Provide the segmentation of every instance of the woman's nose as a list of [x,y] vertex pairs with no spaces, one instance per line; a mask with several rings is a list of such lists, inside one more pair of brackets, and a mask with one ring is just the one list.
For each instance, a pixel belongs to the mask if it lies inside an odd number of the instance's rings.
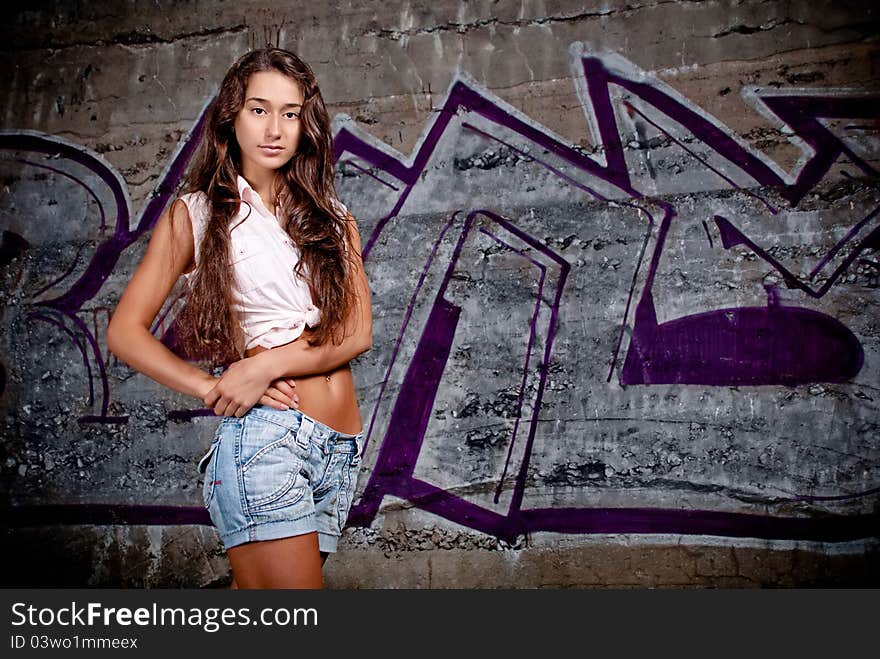
[[280,119],[277,115],[273,115],[267,123],[266,127],[266,131],[268,136],[276,136],[280,135]]

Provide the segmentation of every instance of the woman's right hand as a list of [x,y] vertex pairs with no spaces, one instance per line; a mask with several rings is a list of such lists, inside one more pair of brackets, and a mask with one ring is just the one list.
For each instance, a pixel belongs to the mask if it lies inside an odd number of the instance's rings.
[[272,382],[264,395],[260,398],[259,403],[284,411],[290,408],[298,409],[299,405],[299,398],[294,390],[296,386],[294,378],[281,378]]
[[[299,398],[295,391],[296,384],[294,378],[282,378],[272,382],[258,402],[285,412],[289,408],[299,409]],[[204,399],[217,383],[218,378],[206,373],[198,386],[199,391],[198,396]]]

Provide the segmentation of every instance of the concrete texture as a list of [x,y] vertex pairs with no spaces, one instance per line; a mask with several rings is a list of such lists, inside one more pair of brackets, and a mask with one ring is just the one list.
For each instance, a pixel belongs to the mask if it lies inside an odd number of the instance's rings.
[[[3,553],[24,566],[9,585],[223,587],[229,565],[202,509],[195,463],[208,446],[216,421],[200,414],[196,402],[166,390],[111,358],[105,344],[106,321],[190,158],[200,118],[229,63],[249,48],[272,42],[296,51],[313,65],[335,122],[339,194],[359,220],[373,300],[374,348],[353,364],[368,442],[348,531],[324,572],[329,587],[731,587],[876,585],[878,581],[878,357],[878,155],[878,14],[872,3],[743,2],[607,2],[590,11],[581,3],[435,2],[269,3],[30,3],[1,25],[3,79],[0,221],[2,407],[4,414],[0,477],[4,509]],[[163,334],[181,301],[172,296],[154,331]]]

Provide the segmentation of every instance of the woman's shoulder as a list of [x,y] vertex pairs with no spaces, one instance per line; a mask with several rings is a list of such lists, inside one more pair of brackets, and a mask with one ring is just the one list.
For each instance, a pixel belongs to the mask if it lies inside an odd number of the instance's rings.
[[207,195],[204,191],[198,190],[179,195],[179,199],[185,203],[191,214],[195,211],[206,212],[209,204]]
[[178,199],[184,203],[188,212],[190,221],[193,226],[195,232],[207,221],[209,214],[210,206],[208,198],[205,192],[201,191],[194,191],[179,195]]

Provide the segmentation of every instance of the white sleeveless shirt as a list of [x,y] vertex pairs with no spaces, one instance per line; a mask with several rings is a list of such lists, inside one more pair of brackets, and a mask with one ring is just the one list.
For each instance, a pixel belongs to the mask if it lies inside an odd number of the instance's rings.
[[[242,176],[238,176],[238,190],[242,203],[232,221],[233,230],[230,235],[230,263],[235,275],[232,293],[234,308],[241,320],[245,341],[245,350],[258,346],[270,348],[288,343],[299,337],[307,326],[315,327],[321,319],[320,310],[314,305],[308,285],[294,274],[293,270],[299,260],[299,251],[274,214],[267,210],[260,197]],[[195,264],[199,263],[201,241],[210,211],[207,197],[203,191],[181,195],[188,209],[195,241]],[[349,213],[344,205],[337,200],[336,205],[344,217]],[[195,270],[183,275],[188,279]]]

